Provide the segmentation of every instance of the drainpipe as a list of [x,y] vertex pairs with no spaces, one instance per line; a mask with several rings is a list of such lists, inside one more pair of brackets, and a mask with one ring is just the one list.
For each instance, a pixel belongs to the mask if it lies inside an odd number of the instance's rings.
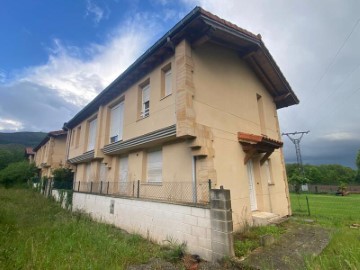
[[197,203],[197,188],[196,171],[196,158],[194,155],[192,158],[192,174],[193,190],[193,202],[196,203]]

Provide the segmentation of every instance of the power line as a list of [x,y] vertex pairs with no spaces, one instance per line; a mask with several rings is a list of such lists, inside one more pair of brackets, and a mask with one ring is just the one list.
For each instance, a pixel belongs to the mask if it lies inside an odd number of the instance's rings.
[[[335,55],[327,67],[324,72],[319,79],[314,85],[312,88],[310,93],[312,93],[319,84],[327,74],[332,66],[333,66],[337,57],[348,41],[357,27],[360,22],[360,18],[358,18],[358,19],[354,25],[350,32],[340,47],[337,51]],[[308,97],[304,100],[306,101],[308,98]]]

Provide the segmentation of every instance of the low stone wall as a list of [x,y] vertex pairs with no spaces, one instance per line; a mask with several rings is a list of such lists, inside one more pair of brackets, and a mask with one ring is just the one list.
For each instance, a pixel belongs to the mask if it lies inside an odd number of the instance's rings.
[[[52,189],[51,194],[55,201],[61,203],[61,207],[65,209],[71,209],[72,205],[72,202],[69,202],[68,199],[68,193],[73,191],[71,190],[62,190]],[[63,195],[60,194],[63,193]],[[71,197],[70,198],[71,200]]]
[[[84,193],[74,192],[73,197],[73,210],[79,210],[90,214],[92,218],[98,221],[114,225],[131,233],[136,233],[161,244],[166,244],[166,240],[176,241],[180,244],[186,242],[188,252],[199,255],[204,259],[210,261],[220,258],[227,255],[233,255],[232,228],[232,223],[228,200],[230,199],[230,191],[225,197],[220,194],[225,190],[212,191],[212,197],[218,201],[212,204],[212,208],[189,206],[135,199],[106,196]],[[227,200],[222,204],[221,200]]]

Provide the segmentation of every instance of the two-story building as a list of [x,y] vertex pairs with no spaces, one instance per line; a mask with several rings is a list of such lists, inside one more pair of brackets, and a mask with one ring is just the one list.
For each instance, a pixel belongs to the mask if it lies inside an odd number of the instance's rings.
[[68,160],[76,170],[76,191],[130,196],[139,192],[138,197],[156,198],[159,194],[164,198],[200,203],[209,201],[207,190],[209,185],[213,188],[223,187],[231,191],[232,219],[236,230],[246,223],[253,224],[257,217],[281,217],[291,214],[289,197],[277,110],[299,102],[296,96],[264,44],[260,35],[255,35],[200,8],[195,8],[151,47],[114,81],[68,122],[63,125],[68,132]]
[[67,132],[62,130],[52,131],[47,134],[47,135],[33,150],[35,154],[34,157],[34,161],[36,166],[39,170],[39,177],[52,177],[52,171],[57,168],[63,167],[67,164],[66,157],[65,152],[66,154],[66,148]]

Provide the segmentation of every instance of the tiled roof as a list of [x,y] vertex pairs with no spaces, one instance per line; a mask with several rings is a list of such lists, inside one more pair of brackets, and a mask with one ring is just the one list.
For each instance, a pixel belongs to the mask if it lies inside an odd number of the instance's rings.
[[28,155],[33,155],[36,153],[32,150],[34,149],[30,147],[26,147],[25,150],[25,154]]
[[58,137],[64,135],[68,134],[67,133],[67,131],[62,130],[58,130],[56,131],[50,131],[44,139],[33,149],[35,152],[39,150],[41,147],[42,146],[47,143],[48,140],[52,137]]
[[300,103],[289,84],[263,42],[260,35],[256,35],[199,7],[196,7],[163,36],[120,75],[97,96],[64,125],[64,129],[71,129],[93,114],[101,105],[105,104],[128,89],[128,87],[140,79],[143,75],[147,73],[163,59],[171,54],[171,49],[184,39],[194,42],[202,37],[209,30],[213,29],[213,35],[209,34],[210,41],[212,39],[221,44],[227,43],[231,48],[235,48],[255,72],[259,77],[274,98],[277,108],[281,108]]
[[242,132],[238,132],[238,138],[239,142],[246,142],[252,144],[262,143],[267,144],[271,144],[275,146],[280,147],[283,145],[283,142],[273,139],[270,138],[264,135],[258,135]]

